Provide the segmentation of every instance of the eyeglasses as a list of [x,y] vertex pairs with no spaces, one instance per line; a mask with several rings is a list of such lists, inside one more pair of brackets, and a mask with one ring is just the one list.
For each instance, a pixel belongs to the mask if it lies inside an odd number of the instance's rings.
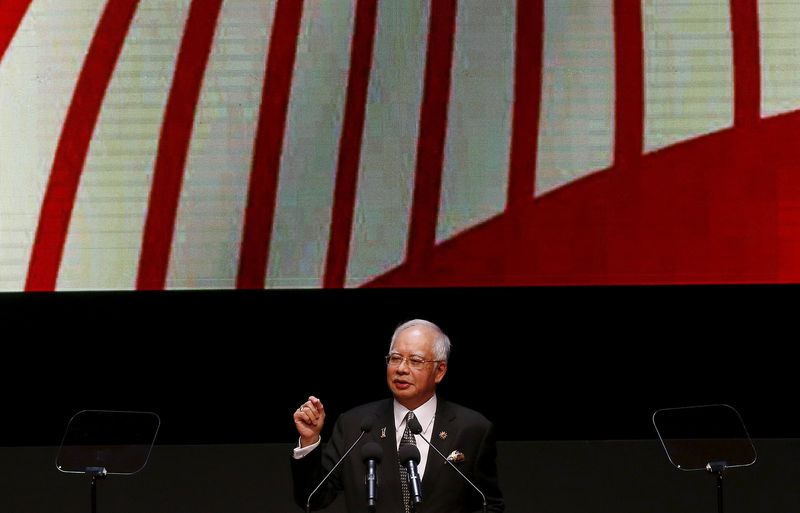
[[393,367],[398,367],[405,361],[409,367],[415,370],[420,370],[428,363],[436,363],[444,360],[427,360],[419,356],[413,355],[409,357],[405,357],[397,353],[391,353],[391,354],[384,356],[388,366]]

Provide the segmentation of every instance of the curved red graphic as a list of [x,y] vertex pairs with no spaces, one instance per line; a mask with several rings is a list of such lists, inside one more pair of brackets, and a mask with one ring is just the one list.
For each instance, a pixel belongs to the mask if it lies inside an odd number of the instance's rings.
[[[513,64],[509,64],[508,139],[500,171],[507,193],[476,222],[459,220],[448,239],[437,240],[446,177],[448,138],[453,125],[448,108],[476,100],[454,88],[461,32],[465,6],[453,0],[429,0],[412,15],[375,0],[352,0],[352,19],[337,20],[347,27],[348,56],[309,43],[309,33],[330,22],[315,3],[263,0],[274,7],[266,54],[250,51],[267,65],[262,77],[238,81],[236,87],[251,87],[260,94],[253,105],[228,105],[223,93],[208,109],[223,116],[254,114],[253,139],[223,141],[226,150],[247,146],[253,150],[246,179],[234,178],[248,194],[234,193],[217,218],[213,199],[207,202],[209,225],[198,222],[181,233],[177,222],[198,111],[202,105],[204,82],[220,83],[207,64],[213,54],[245,61],[241,43],[222,48],[217,33],[228,4],[217,0],[207,13],[192,1],[170,87],[152,169],[137,169],[138,175],[151,177],[140,229],[114,235],[139,258],[133,271],[102,236],[102,215],[86,223],[100,261],[121,266],[118,274],[138,276],[131,289],[169,289],[171,265],[188,267],[204,258],[201,248],[187,258],[170,261],[177,236],[227,245],[217,267],[196,271],[203,283],[240,288],[284,287],[299,283],[321,287],[498,286],[599,284],[766,283],[795,282],[800,276],[800,173],[794,142],[800,111],[762,118],[762,73],[758,0],[730,1],[731,62],[724,63],[733,73],[732,126],[649,152],[645,147],[647,85],[643,3],[618,0],[612,4],[613,60],[613,140],[608,167],[546,192],[536,190],[545,75],[545,22],[552,5],[539,1],[518,1],[506,19],[513,20]],[[140,6],[136,0],[108,0],[88,48],[53,155],[34,155],[30,162],[44,162],[49,172],[39,202],[19,209],[20,216],[39,220],[35,233],[30,233],[30,254],[18,266],[28,269],[18,289],[55,290],[76,200],[98,118],[105,114],[105,96]],[[406,160],[409,173],[408,191],[385,190],[386,198],[402,198],[408,204],[377,205],[378,212],[358,210],[363,174],[382,171],[364,167],[366,151],[372,160],[395,141],[388,137],[394,118],[407,123],[396,132],[413,138]],[[302,191],[308,175],[312,190],[319,225],[307,226],[299,219],[296,240],[274,226],[282,205],[303,212],[305,198],[285,197],[281,183],[286,153],[316,152],[318,143],[325,158],[292,161],[320,165],[296,181],[292,191]],[[296,129],[289,114],[304,111],[292,101],[334,101],[325,89],[342,86],[341,105],[315,110],[333,143],[320,142]],[[8,59],[10,46],[34,0],[0,2],[0,59]],[[309,84],[297,78],[297,63],[313,51],[322,52],[318,60],[342,58],[341,76],[328,76]],[[395,52],[385,38],[391,15],[411,24],[427,37]],[[397,217],[398,230],[372,231],[356,232],[377,217],[389,225]],[[391,77],[391,59],[403,57],[407,69],[419,76]],[[419,99],[406,91],[395,106],[391,80],[410,91],[419,86]],[[281,255],[299,255],[310,260],[294,266],[279,261]],[[412,110],[412,114],[369,118],[379,110]],[[13,291],[16,278],[0,269],[2,286]],[[308,250],[307,234],[319,235],[323,242]],[[480,125],[481,110],[477,108],[467,122]],[[293,251],[275,251],[279,244],[294,244]],[[7,222],[7,233],[26,231]],[[369,245],[358,261],[352,255]],[[482,99],[501,94],[491,89]]]

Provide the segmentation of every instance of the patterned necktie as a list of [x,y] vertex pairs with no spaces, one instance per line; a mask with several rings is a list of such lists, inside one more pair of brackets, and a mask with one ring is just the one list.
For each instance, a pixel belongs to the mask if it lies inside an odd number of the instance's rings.
[[[404,509],[406,513],[410,513],[412,511],[410,497],[408,472],[405,466],[398,460],[400,471],[400,478]],[[416,440],[409,427],[409,419],[413,418],[413,412],[409,411],[406,416],[405,422],[406,426],[401,439],[400,445],[408,444],[412,445],[416,445]]]

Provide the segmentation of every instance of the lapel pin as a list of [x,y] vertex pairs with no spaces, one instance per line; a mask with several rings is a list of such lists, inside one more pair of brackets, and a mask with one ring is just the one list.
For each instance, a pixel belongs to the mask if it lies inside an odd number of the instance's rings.
[[441,431],[439,434],[439,438],[442,440],[444,440],[446,439],[448,435],[446,431]]
[[381,439],[385,439],[386,437],[386,427],[382,427],[381,430],[380,437]]

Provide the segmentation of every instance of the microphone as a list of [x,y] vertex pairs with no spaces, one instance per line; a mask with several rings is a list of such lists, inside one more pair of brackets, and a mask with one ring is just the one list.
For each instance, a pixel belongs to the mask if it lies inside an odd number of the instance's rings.
[[399,458],[401,463],[406,467],[408,475],[409,482],[411,486],[411,497],[415,505],[422,501],[422,494],[420,478],[417,467],[420,460],[420,453],[417,447],[411,444],[401,444],[399,447]]
[[367,472],[365,480],[365,484],[367,492],[367,505],[369,511],[374,511],[376,506],[377,494],[377,465],[382,461],[383,451],[382,447],[375,442],[367,442],[361,449],[361,455],[363,461],[367,467]]
[[336,463],[312,491],[307,498],[305,511],[308,513],[311,511],[310,503],[313,496],[327,480],[329,477],[348,455],[365,434],[372,430],[372,420],[374,415],[363,418],[360,425],[360,433],[358,437],[339,459]]
[[412,433],[421,437],[445,462],[448,465],[453,469],[468,483],[479,493],[482,499],[482,507],[483,513],[486,513],[487,509],[487,503],[485,495],[481,490],[454,465],[452,463],[446,456],[434,446],[433,446],[429,440],[422,435],[422,426],[413,414],[407,421],[407,425]]

